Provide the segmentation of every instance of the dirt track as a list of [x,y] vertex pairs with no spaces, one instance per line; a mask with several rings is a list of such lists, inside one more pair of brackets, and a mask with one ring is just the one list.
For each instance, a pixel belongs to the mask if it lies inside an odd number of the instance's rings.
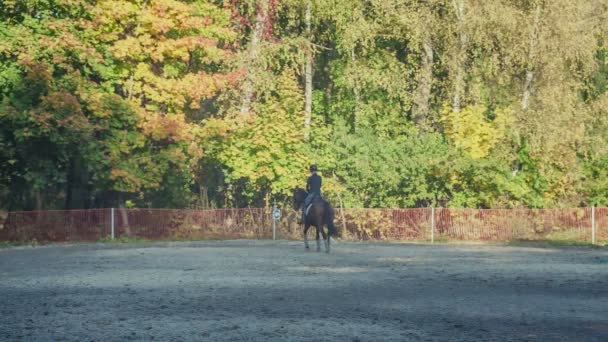
[[299,242],[228,241],[224,242],[162,243],[127,245],[85,245],[0,249],[0,340],[60,340],[83,341],[138,340],[279,341],[480,340],[537,340],[608,341],[608,250],[561,248],[532,248],[476,245],[438,245],[339,243],[330,255],[305,251]]

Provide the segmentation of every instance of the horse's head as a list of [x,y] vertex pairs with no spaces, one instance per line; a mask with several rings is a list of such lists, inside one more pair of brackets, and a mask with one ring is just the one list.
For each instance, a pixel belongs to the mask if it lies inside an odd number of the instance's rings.
[[296,188],[294,191],[293,200],[294,208],[296,208],[296,209],[300,207],[306,198],[308,194],[304,189],[300,188]]

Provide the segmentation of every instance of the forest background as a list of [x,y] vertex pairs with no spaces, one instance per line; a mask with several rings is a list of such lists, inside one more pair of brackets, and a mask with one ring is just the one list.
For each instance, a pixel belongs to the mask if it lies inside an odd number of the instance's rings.
[[337,207],[416,207],[437,206],[483,208],[608,206],[608,0],[134,0],[0,0],[0,208],[12,210],[126,207],[208,208],[269,206],[273,200],[288,206],[293,188],[305,185],[308,164],[316,163],[324,180],[323,193]]

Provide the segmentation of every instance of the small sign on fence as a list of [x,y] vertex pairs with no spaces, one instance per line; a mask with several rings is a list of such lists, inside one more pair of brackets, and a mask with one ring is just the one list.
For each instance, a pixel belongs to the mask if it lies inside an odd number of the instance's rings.
[[281,217],[281,209],[276,206],[276,201],[274,201],[273,204],[272,216],[273,220],[272,221],[273,237],[273,241],[276,240],[276,229],[277,221],[279,221]]
[[273,214],[273,219],[276,220],[280,220],[281,216],[281,209],[279,208],[274,208],[273,211],[272,216]]

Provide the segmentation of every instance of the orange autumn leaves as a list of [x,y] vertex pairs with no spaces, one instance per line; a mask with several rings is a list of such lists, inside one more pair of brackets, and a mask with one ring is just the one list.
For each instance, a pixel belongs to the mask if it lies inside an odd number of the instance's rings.
[[221,15],[222,11],[205,10],[194,4],[175,1],[151,1],[138,4],[121,1],[102,1],[94,11],[94,23],[97,30],[104,33],[101,37],[105,42],[110,44],[108,51],[120,66],[121,85],[126,96],[139,98],[143,107],[158,107],[167,112],[178,112],[187,109],[185,105],[195,109],[200,107],[200,101],[212,96],[224,87],[229,71],[219,70],[223,62],[231,57],[231,50],[219,47],[220,41],[229,42],[236,37],[230,30],[212,28],[216,20],[209,15]]
[[[36,173],[26,177],[39,177],[43,186],[54,187],[47,179],[56,179],[59,188],[67,182],[60,175],[72,158],[83,158],[101,193],[110,190],[126,193],[140,194],[161,188],[165,179],[181,176],[185,182],[194,177],[192,170],[203,156],[201,118],[207,116],[203,103],[215,97],[228,85],[234,85],[235,75],[227,64],[233,57],[232,43],[237,37],[230,24],[230,13],[214,4],[202,1],[93,1],[71,0],[40,4],[26,3],[8,5],[7,12],[1,13],[0,40],[0,89],[8,94],[2,107],[6,114],[1,118],[18,140],[22,150],[41,150],[38,145],[47,139],[53,144],[48,146],[58,156],[24,154],[23,159]],[[57,170],[35,169],[47,159]],[[14,81],[4,81],[9,75]]]
[[227,12],[212,5],[177,1],[154,1],[132,2],[107,0],[99,2],[93,11],[92,27],[97,31],[104,44],[108,45],[107,52],[117,65],[118,75],[117,83],[122,94],[137,111],[140,117],[140,127],[146,135],[161,145],[178,144],[172,148],[166,147],[167,157],[189,168],[194,167],[203,154],[200,144],[201,124],[191,117],[202,109],[202,102],[217,95],[234,76],[223,67],[224,62],[232,57],[232,51],[225,47],[237,37],[228,27]]

